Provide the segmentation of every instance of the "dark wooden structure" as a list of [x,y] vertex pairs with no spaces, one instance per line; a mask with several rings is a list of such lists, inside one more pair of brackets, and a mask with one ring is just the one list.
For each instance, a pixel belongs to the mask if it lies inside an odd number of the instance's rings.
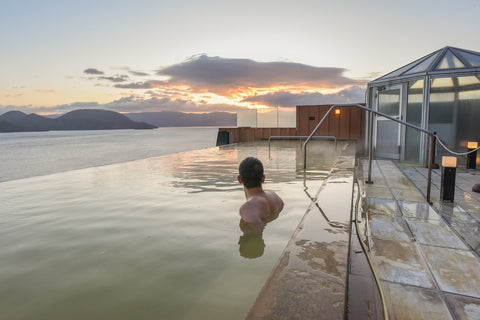
[[[360,142],[365,138],[365,111],[359,108],[351,107],[337,107],[328,116],[315,135],[320,136],[334,136],[338,139],[343,139],[356,140]],[[333,104],[328,105],[315,105],[297,106],[296,111],[296,121],[297,134],[301,136],[309,136]],[[339,114],[336,114],[335,110],[339,110]]]
[[259,140],[265,140],[272,136],[297,136],[297,128],[262,128],[240,127],[236,128],[219,128],[219,132],[229,132],[230,136],[230,143],[247,142]]

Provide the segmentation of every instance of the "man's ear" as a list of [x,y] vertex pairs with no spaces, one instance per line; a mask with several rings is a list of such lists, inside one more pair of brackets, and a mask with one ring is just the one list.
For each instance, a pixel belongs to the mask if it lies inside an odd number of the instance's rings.
[[237,179],[240,184],[242,183],[242,182],[241,178],[238,174]]
[[262,178],[261,182],[264,183],[265,179],[265,175],[263,175]]

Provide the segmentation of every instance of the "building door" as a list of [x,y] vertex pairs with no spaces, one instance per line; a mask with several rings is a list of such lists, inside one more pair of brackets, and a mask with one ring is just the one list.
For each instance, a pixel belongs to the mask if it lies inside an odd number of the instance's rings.
[[[375,156],[393,159],[400,159],[400,155],[401,149],[400,145],[401,137],[401,125],[387,118],[378,115],[376,116],[375,127],[376,129],[374,146]],[[394,86],[378,92],[376,102],[377,100],[377,111],[397,119],[401,119],[401,86]]]

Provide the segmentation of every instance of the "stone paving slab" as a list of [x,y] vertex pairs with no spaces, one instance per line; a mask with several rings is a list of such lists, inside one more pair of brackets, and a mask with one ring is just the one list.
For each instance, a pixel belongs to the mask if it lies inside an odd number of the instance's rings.
[[470,251],[447,248],[441,248],[421,245],[422,251],[442,291],[460,294],[473,297],[480,298],[480,262]]
[[480,300],[465,296],[458,295],[446,293],[445,295],[449,305],[451,306],[455,319],[476,320],[479,318],[480,312]]
[[374,265],[380,279],[403,284],[426,288],[435,288],[435,284],[426,264],[422,256],[414,242],[404,242],[388,240],[373,239],[373,244],[371,248]]
[[425,319],[446,320],[453,319],[450,313],[447,305],[438,291],[431,290],[382,281],[382,286],[384,290],[388,306],[389,319],[394,320],[412,320]]

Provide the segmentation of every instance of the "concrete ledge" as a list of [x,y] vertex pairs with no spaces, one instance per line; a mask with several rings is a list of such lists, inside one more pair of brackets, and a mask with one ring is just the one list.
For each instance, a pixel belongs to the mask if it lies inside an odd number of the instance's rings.
[[345,314],[346,289],[347,279],[350,223],[356,146],[354,142],[349,142],[343,148],[328,176],[321,186],[264,286],[245,319],[343,319]]

